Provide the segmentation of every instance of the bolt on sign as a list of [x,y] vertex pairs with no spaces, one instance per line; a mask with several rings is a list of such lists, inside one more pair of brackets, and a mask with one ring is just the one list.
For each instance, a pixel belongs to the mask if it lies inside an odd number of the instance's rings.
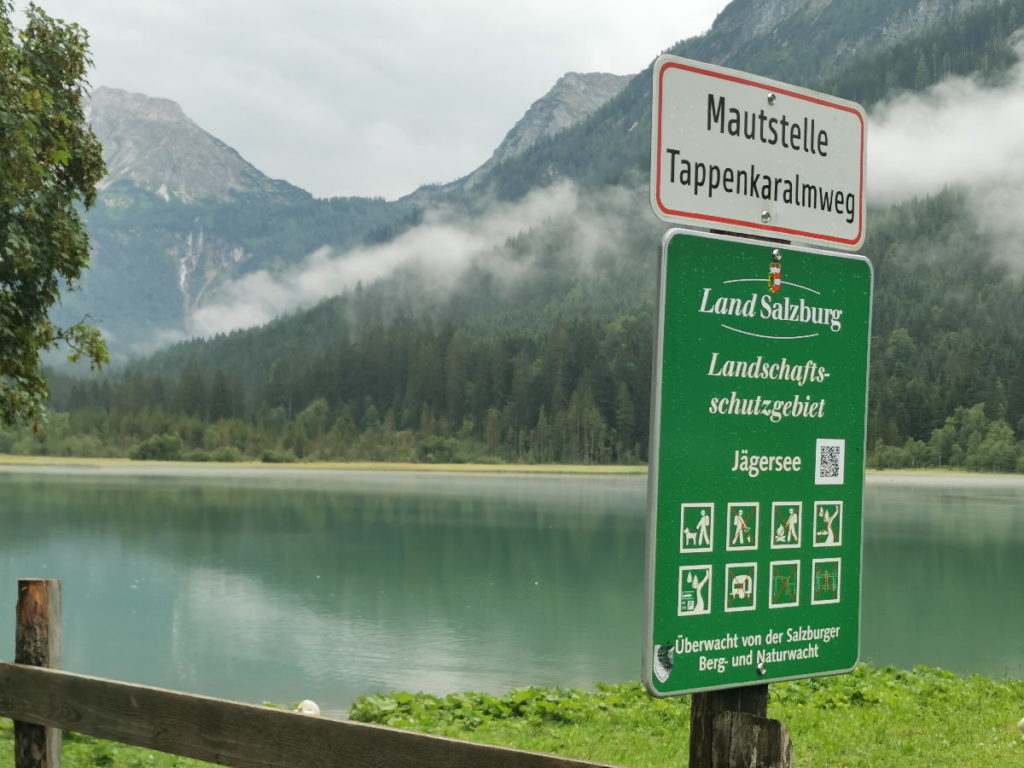
[[865,113],[858,104],[757,76],[664,54],[654,64],[651,188],[652,208],[660,218],[671,223],[735,231],[856,251],[863,242],[865,222]]
[[866,403],[872,280],[871,264],[863,257],[672,229],[665,237],[662,253],[650,460],[645,685],[654,696],[666,696],[849,671],[858,660]]

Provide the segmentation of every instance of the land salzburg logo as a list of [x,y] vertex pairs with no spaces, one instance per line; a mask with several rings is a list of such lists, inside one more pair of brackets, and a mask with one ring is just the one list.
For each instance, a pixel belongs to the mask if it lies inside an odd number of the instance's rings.
[[[733,332],[760,338],[786,340],[813,338],[826,331],[836,333],[842,329],[843,310],[820,305],[821,293],[813,288],[790,281],[783,281],[781,259],[777,254],[771,262],[766,286],[764,278],[742,278],[724,281],[719,288],[703,287],[698,310],[701,314],[710,314],[736,319],[721,323],[722,327]],[[768,288],[740,294],[746,284],[759,284]],[[788,289],[783,296],[783,285]]]

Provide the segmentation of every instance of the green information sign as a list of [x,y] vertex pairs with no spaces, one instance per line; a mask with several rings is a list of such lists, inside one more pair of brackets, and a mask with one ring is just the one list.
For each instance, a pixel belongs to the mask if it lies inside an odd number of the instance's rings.
[[649,489],[648,568],[648,619],[644,663],[644,683],[653,695],[666,696],[849,671],[858,660],[865,421],[872,273],[867,259],[756,241],[673,230],[666,235],[662,256]]

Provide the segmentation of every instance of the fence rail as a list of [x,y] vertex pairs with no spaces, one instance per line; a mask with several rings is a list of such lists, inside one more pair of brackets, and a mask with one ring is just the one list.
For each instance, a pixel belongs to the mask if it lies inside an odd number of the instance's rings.
[[[372,725],[299,714],[282,710],[86,676],[27,664],[0,662],[0,714],[22,723],[70,731],[237,768],[313,768],[347,766],[402,768],[435,768],[440,766],[486,768],[597,768],[601,764],[469,742]],[[16,744],[16,768],[56,768],[59,764],[59,750],[55,756],[28,755]],[[25,582],[19,582],[19,610],[23,588]]]

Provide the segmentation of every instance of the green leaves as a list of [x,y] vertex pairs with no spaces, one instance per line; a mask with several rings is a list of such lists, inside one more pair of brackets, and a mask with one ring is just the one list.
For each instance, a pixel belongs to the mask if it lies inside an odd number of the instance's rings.
[[[974,768],[1019,764],[1020,739],[1016,728],[1024,682],[971,677],[965,679],[945,670],[920,667],[908,671],[859,665],[851,674],[771,685],[768,716],[782,721],[790,730],[801,765],[852,768],[922,768],[949,764]],[[678,764],[680,755],[686,755],[690,697],[660,700],[650,698],[637,683],[621,685],[596,685],[596,693],[576,689],[520,688],[502,696],[467,693],[442,697],[404,693],[359,699],[350,711],[350,718],[489,743],[643,768]]]
[[506,720],[520,720],[534,725],[584,723],[590,722],[613,710],[626,710],[641,706],[672,706],[670,702],[653,702],[638,684],[607,685],[598,683],[596,693],[577,689],[549,688],[534,686],[515,689],[501,696],[484,693],[456,693],[440,698],[429,694],[401,692],[391,694],[362,697],[355,702],[349,713],[350,719],[399,727],[409,727],[440,732],[477,729],[489,723]]
[[84,78],[89,64],[86,33],[80,27],[52,19],[35,5],[28,6],[26,26],[14,36],[10,17],[13,5],[5,0],[0,0],[0,157],[0,426],[25,421],[38,426],[49,391],[40,371],[40,354],[63,342],[69,347],[71,361],[87,358],[94,369],[107,362],[107,350],[98,330],[84,323],[58,329],[48,319],[49,310],[59,298],[62,279],[70,290],[89,260],[88,238],[75,205],[91,205],[95,198],[95,186],[105,173],[100,145],[86,123],[82,105],[87,84]]

